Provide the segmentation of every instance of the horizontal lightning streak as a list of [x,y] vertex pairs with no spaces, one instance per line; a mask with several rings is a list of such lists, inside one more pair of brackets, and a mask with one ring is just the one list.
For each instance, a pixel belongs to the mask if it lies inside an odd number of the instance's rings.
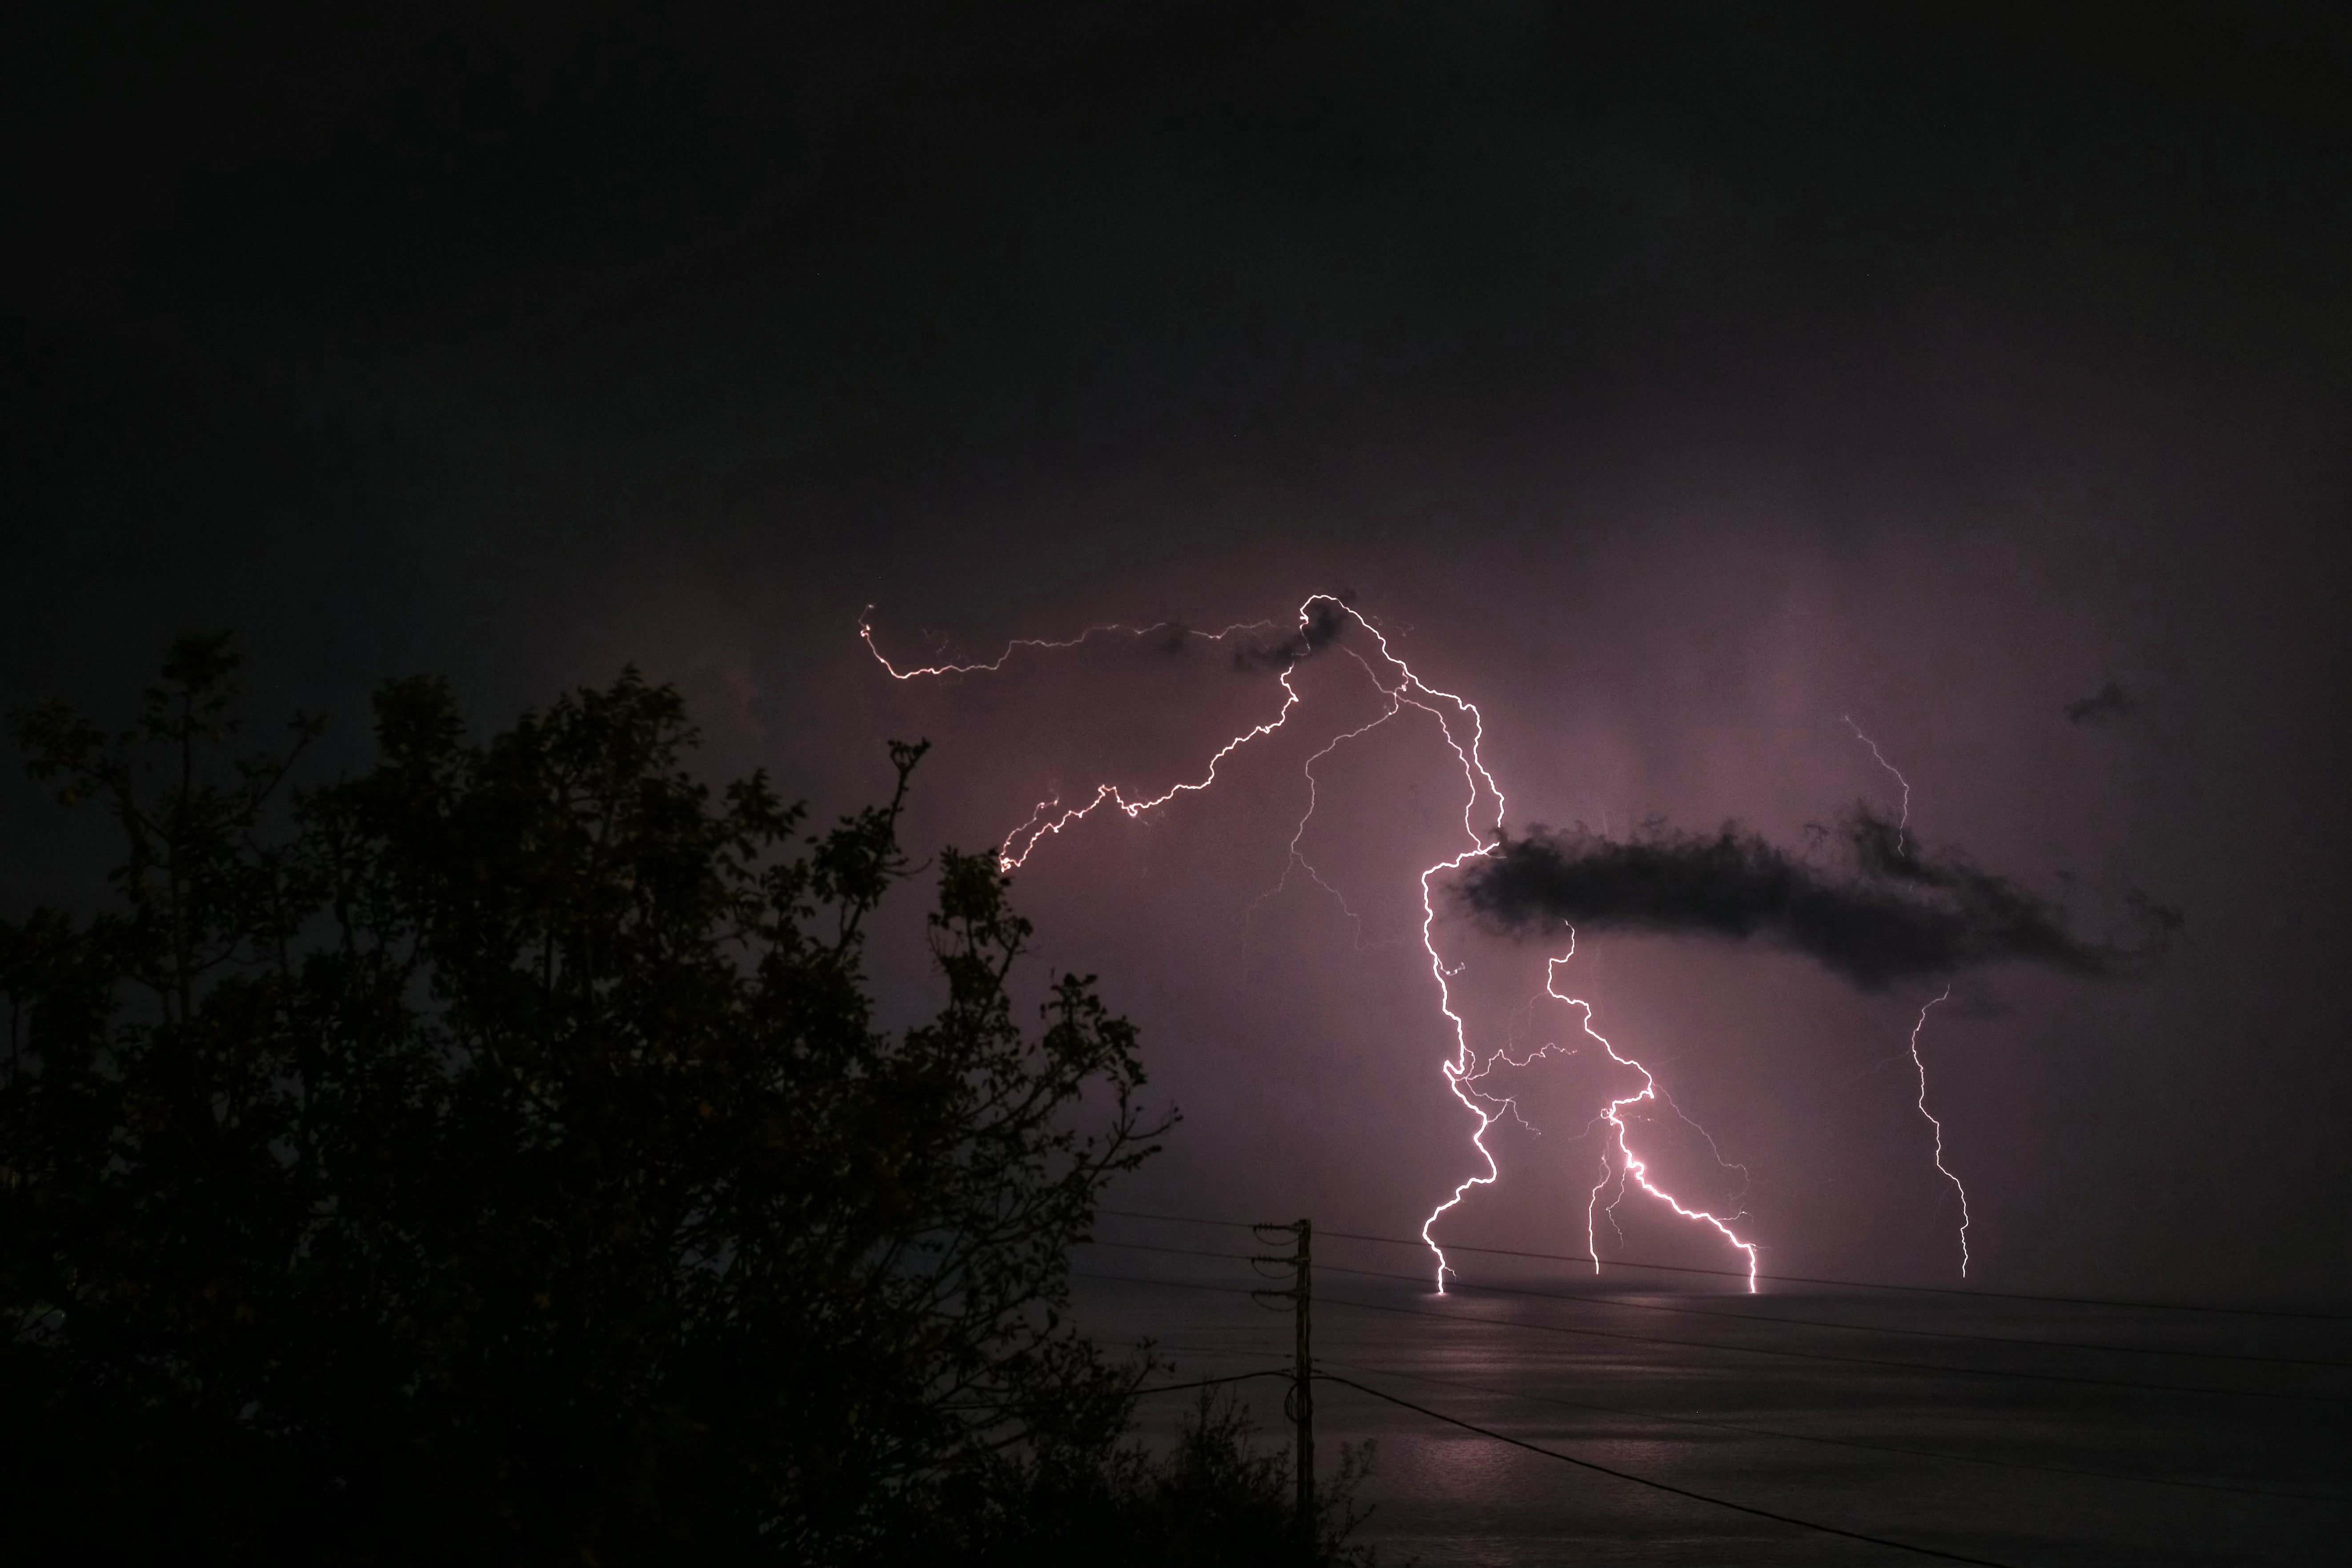
[[994,661],[953,663],[899,669],[882,653],[875,640],[869,617],[874,605],[868,605],[858,619],[858,635],[875,659],[895,680],[907,681],[919,678],[1000,671],[1013,653],[1025,647],[1050,651],[1077,647],[1097,637],[1118,633],[1139,637],[1162,633],[1176,633],[1211,642],[1220,642],[1240,631],[1266,628],[1271,622],[1238,623],[1216,633],[1202,632],[1165,621],[1137,627],[1116,622],[1090,627],[1067,639],[1012,638]]

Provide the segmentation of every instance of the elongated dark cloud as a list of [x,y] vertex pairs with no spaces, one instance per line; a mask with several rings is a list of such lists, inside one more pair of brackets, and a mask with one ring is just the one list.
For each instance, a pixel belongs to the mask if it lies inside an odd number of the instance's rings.
[[1864,990],[2006,960],[2040,963],[2078,976],[2106,975],[2154,955],[2180,917],[2136,894],[2132,906],[2138,934],[2126,945],[2086,941],[2070,932],[2065,909],[1954,855],[1928,857],[1895,825],[1864,811],[1843,825],[1847,864],[1828,867],[1797,857],[1732,824],[1710,837],[1658,829],[1628,842],[1539,827],[1469,867],[1457,892],[1469,908],[1509,931],[1556,931],[1563,922],[1585,931],[1620,930],[1769,942],[1806,955]]
[[2063,711],[2069,721],[2080,725],[2102,725],[2115,723],[2130,717],[2137,711],[2138,704],[2117,682],[2109,679],[2096,693],[2064,705]]

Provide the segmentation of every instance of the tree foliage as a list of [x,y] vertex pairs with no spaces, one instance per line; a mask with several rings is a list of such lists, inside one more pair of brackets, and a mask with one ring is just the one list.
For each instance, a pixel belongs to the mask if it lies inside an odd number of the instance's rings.
[[1154,1454],[1138,1446],[1031,1468],[1015,1498],[1019,1515],[1005,1528],[982,1531],[957,1552],[987,1568],[1118,1564],[1119,1568],[1292,1568],[1303,1563],[1324,1568],[1373,1568],[1378,1553],[1350,1540],[1369,1514],[1355,1505],[1356,1489],[1370,1472],[1374,1444],[1343,1445],[1337,1473],[1318,1479],[1315,1516],[1302,1528],[1296,1511],[1291,1456],[1258,1449],[1248,1412],[1227,1395],[1204,1389],[1165,1451]]
[[882,1028],[862,965],[877,907],[913,874],[897,832],[920,745],[894,745],[891,799],[815,835],[758,773],[714,793],[684,765],[695,738],[677,694],[627,673],[475,742],[442,682],[397,681],[375,698],[376,763],[342,781],[299,790],[291,772],[315,722],[270,752],[235,759],[234,652],[225,637],[176,642],[132,729],[110,734],[57,704],[17,715],[33,775],[111,816],[125,845],[106,913],[0,923],[9,1037],[0,1073],[0,1281],[13,1329],[0,1367],[10,1534],[47,1556],[244,1561],[867,1562],[1021,1528],[1023,1503],[1155,1472],[1117,1457],[1138,1369],[1111,1364],[1064,1323],[1067,1247],[1086,1237],[1103,1183],[1139,1162],[1164,1124],[1141,1110],[1137,1036],[1081,976],[1064,976],[1025,1029],[1008,987],[1029,935],[991,858],[942,853],[928,931],[945,1001],[918,1027]]

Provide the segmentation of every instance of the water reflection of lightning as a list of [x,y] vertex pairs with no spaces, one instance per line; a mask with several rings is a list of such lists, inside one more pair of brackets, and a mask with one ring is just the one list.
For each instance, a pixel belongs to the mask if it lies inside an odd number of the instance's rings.
[[[1562,1047],[1549,1046],[1517,1062],[1500,1049],[1482,1063],[1469,1044],[1467,1025],[1454,1005],[1451,984],[1465,965],[1445,963],[1436,946],[1434,879],[1492,853],[1499,844],[1506,797],[1482,761],[1483,719],[1475,706],[1458,695],[1429,687],[1392,649],[1385,634],[1345,601],[1316,594],[1297,613],[1301,640],[1276,679],[1285,695],[1275,715],[1233,736],[1212,755],[1202,775],[1146,798],[1130,799],[1116,783],[1100,784],[1084,805],[1065,808],[1059,800],[1045,801],[1001,843],[997,863],[1007,871],[1022,867],[1039,843],[1109,804],[1130,820],[1215,783],[1223,761],[1248,743],[1284,729],[1302,700],[1291,679],[1317,643],[1307,635],[1318,616],[1344,617],[1369,634],[1377,647],[1378,666],[1349,648],[1383,696],[1384,711],[1370,721],[1334,736],[1305,762],[1308,803],[1289,842],[1284,879],[1295,864],[1337,899],[1338,894],[1302,853],[1301,843],[1318,798],[1314,765],[1340,746],[1401,717],[1410,709],[1431,717],[1462,768],[1466,795],[1462,821],[1466,847],[1422,871],[1422,941],[1454,1042],[1452,1055],[1440,1065],[1451,1092],[1479,1121],[1471,1140],[1486,1170],[1464,1181],[1425,1220],[1421,1234],[1436,1258],[1436,1287],[1442,1294],[1451,1268],[1432,1228],[1475,1187],[1495,1183],[1500,1172],[1484,1135],[1506,1110],[1517,1116],[1514,1102],[1485,1093],[1478,1083],[1499,1065],[1524,1067]],[[1754,1290],[1759,1251],[1712,1214],[1686,1207],[1652,1180],[1647,1164],[1632,1150],[1622,1112],[1632,1104],[1662,1099],[1652,1074],[1591,1028],[1591,1005],[1552,989],[1550,975],[1574,951],[1572,931],[1570,953],[1550,961],[1546,988],[1555,998],[1582,1010],[1584,1030],[1617,1063],[1643,1073],[1643,1089],[1612,1101],[1601,1117],[1612,1125],[1620,1185],[1628,1180],[1683,1217],[1709,1225],[1748,1257],[1750,1291]],[[1176,635],[1173,626],[1092,627],[1066,640],[1014,639],[994,661],[898,668],[882,654],[863,616],[858,634],[879,666],[895,679],[998,671],[1017,649],[1052,650],[1074,647],[1101,635]],[[1612,1169],[1604,1154],[1604,1173],[1588,1207],[1589,1240],[1594,1207]],[[1246,627],[1238,626],[1215,634],[1184,631],[1183,635],[1218,642]],[[1480,807],[1491,801],[1491,819]]]

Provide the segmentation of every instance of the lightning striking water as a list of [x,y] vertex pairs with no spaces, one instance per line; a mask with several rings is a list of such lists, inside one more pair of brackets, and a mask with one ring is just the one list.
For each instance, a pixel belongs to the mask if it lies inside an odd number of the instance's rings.
[[[1909,1052],[1916,1072],[1918,1090],[1916,1106],[1934,1131],[1934,1166],[1953,1186],[1960,1202],[1961,1220],[1958,1235],[1961,1258],[1960,1274],[1965,1279],[1970,1260],[1968,1240],[1970,1219],[1965,1185],[1945,1164],[1941,1123],[1927,1108],[1927,1083],[1924,1060],[1919,1050],[1919,1040],[1929,1009],[1949,998],[1950,988],[1948,984],[1943,993],[1922,1006],[1909,1038]],[[1849,715],[1843,721],[1872,753],[1878,765],[1894,776],[1903,790],[1897,836],[1897,853],[1904,852],[1911,791],[1907,778],[1886,759],[1877,743],[1856,725]]]
[[1644,1101],[1658,1101],[1661,1096],[1653,1075],[1639,1061],[1621,1055],[1611,1042],[1592,1027],[1591,1003],[1561,993],[1555,984],[1559,968],[1575,955],[1575,933],[1570,928],[1570,952],[1548,962],[1545,989],[1549,994],[1581,1011],[1583,1032],[1600,1044],[1612,1060],[1642,1073],[1643,1087],[1638,1092],[1612,1100],[1601,1115],[1613,1130],[1612,1145],[1619,1163],[1613,1173],[1604,1151],[1601,1177],[1590,1192],[1588,1205],[1588,1249],[1597,1276],[1602,1264],[1598,1253],[1596,1215],[1601,1193],[1614,1173],[1621,1192],[1628,1180],[1674,1210],[1678,1215],[1710,1226],[1748,1259],[1749,1292],[1756,1292],[1759,1247],[1739,1237],[1725,1220],[1706,1211],[1688,1208],[1651,1180],[1646,1163],[1629,1147],[1627,1128],[1622,1114],[1627,1107]]
[[[1471,1141],[1486,1170],[1465,1180],[1426,1218],[1420,1233],[1436,1258],[1435,1283],[1441,1294],[1452,1268],[1432,1228],[1472,1190],[1498,1181],[1499,1168],[1484,1135],[1514,1102],[1486,1094],[1476,1085],[1499,1065],[1523,1067],[1561,1047],[1550,1045],[1517,1062],[1499,1048],[1482,1063],[1470,1043],[1467,1024],[1455,1005],[1451,984],[1465,964],[1447,965],[1436,945],[1434,879],[1492,853],[1500,845],[1507,799],[1482,759],[1483,718],[1475,705],[1457,694],[1430,687],[1396,654],[1383,631],[1341,599],[1315,594],[1297,612],[1300,640],[1276,679],[1284,694],[1274,715],[1234,735],[1212,755],[1201,774],[1149,796],[1132,799],[1116,782],[1100,784],[1083,805],[1065,806],[1057,798],[1045,801],[999,845],[998,866],[1006,872],[1023,866],[1039,844],[1109,804],[1130,820],[1216,784],[1223,763],[1245,745],[1284,729],[1302,702],[1292,678],[1318,644],[1307,635],[1318,617],[1342,617],[1370,636],[1377,648],[1377,663],[1347,647],[1383,698],[1383,710],[1371,721],[1335,735],[1303,763],[1309,798],[1289,843],[1283,881],[1293,866],[1302,868],[1354,918],[1344,900],[1307,858],[1300,846],[1318,799],[1314,765],[1339,747],[1414,710],[1435,720],[1442,739],[1461,766],[1465,790],[1463,849],[1422,871],[1422,942],[1453,1039],[1452,1054],[1439,1065],[1450,1091],[1479,1121]],[[1622,1111],[1639,1101],[1663,1100],[1653,1075],[1592,1029],[1591,1003],[1561,994],[1552,984],[1558,967],[1575,952],[1572,930],[1569,953],[1549,961],[1545,988],[1554,998],[1581,1010],[1584,1030],[1615,1063],[1642,1073],[1643,1089],[1612,1100],[1599,1119],[1611,1124],[1619,1186],[1629,1181],[1683,1217],[1710,1226],[1748,1259],[1749,1289],[1755,1290],[1759,1250],[1712,1213],[1686,1207],[1651,1178],[1648,1165],[1633,1152]],[[1019,649],[1055,650],[1075,647],[1097,636],[1185,635],[1218,642],[1261,621],[1208,634],[1171,626],[1097,626],[1067,639],[1013,639],[993,661],[898,668],[881,652],[863,615],[857,631],[876,661],[893,679],[996,672]],[[1597,1273],[1601,1264],[1592,1231],[1594,1211],[1612,1172],[1610,1154],[1603,1153],[1603,1173],[1588,1206],[1588,1242]]]
[[1910,1054],[1917,1072],[1918,1091],[1917,1109],[1934,1131],[1934,1162],[1937,1169],[1953,1185],[1959,1198],[1961,1216],[1958,1237],[1961,1257],[1960,1273],[1964,1279],[1970,1261],[1967,1237],[1970,1220],[1965,1187],[1956,1174],[1944,1165],[1941,1122],[1927,1109],[1927,1080],[1925,1066],[1919,1049],[1919,1038],[1930,1009],[1949,998],[1951,989],[1948,984],[1943,993],[1922,1007],[1910,1037]]

